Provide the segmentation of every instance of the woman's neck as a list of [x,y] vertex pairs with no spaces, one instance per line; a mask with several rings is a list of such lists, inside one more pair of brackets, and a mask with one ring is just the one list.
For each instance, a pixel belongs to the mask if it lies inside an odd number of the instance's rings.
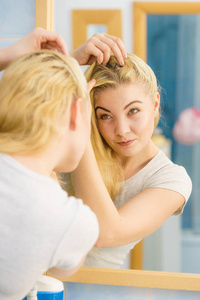
[[15,154],[10,156],[14,157],[13,158],[26,167],[31,170],[42,175],[50,177],[51,175],[52,170],[51,169],[48,165],[48,163],[44,158],[42,155],[17,155]]
[[152,143],[151,143],[141,151],[133,156],[129,157],[121,157],[119,158],[122,164],[123,168],[124,178],[125,180],[133,176],[146,166],[155,156],[158,152],[159,151],[157,147]]

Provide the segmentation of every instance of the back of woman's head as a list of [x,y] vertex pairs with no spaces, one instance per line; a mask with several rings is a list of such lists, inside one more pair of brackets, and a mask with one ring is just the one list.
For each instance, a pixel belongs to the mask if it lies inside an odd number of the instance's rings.
[[26,154],[40,150],[48,144],[55,133],[59,133],[59,122],[65,112],[70,109],[72,101],[78,98],[87,99],[87,86],[86,81],[77,63],[74,59],[52,51],[42,50],[28,54],[20,58],[9,66],[5,72],[0,83],[0,152],[10,153],[8,154],[17,153]]

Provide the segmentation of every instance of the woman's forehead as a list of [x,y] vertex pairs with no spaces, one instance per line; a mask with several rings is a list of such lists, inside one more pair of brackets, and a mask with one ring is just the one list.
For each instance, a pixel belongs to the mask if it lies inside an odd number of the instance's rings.
[[143,86],[139,84],[120,84],[116,87],[111,88],[111,87],[105,89],[97,94],[95,98],[95,105],[97,105],[97,103],[112,103],[115,99],[115,101],[119,101],[125,103],[130,101],[139,100],[144,100],[149,97],[145,90]]

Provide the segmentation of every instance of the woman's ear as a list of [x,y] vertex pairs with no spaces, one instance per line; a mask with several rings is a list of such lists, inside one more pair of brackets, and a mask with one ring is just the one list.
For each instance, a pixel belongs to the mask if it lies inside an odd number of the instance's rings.
[[81,106],[82,100],[83,99],[79,98],[75,100],[74,100],[71,105],[70,112],[70,130],[74,131],[75,129],[76,131],[77,127],[79,124],[81,120],[82,116],[81,111]]
[[157,92],[154,104],[154,117],[156,117],[158,115],[160,106],[160,94],[158,93]]

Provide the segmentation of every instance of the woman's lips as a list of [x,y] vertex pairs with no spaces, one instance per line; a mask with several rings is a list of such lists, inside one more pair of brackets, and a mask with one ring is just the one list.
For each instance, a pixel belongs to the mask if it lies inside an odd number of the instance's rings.
[[122,142],[118,142],[119,145],[122,146],[128,146],[132,144],[135,140],[135,139],[131,140],[130,140]]

